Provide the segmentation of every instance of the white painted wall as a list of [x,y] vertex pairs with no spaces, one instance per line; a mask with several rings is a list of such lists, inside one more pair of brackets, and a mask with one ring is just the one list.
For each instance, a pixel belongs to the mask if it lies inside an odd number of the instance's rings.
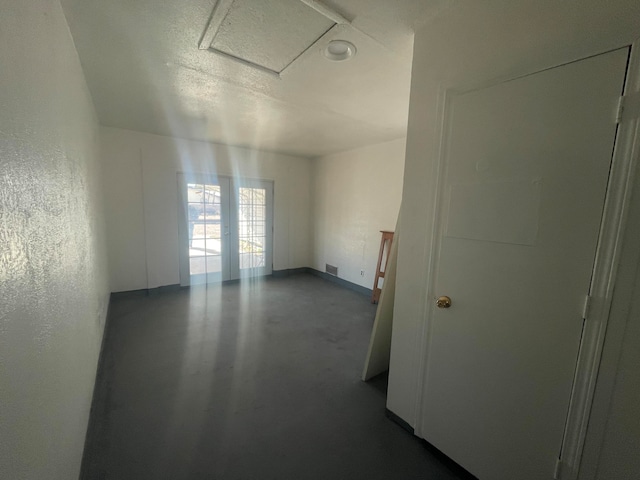
[[[312,218],[313,222],[313,268],[323,272],[327,263],[338,267],[338,276],[348,281],[372,289],[380,244],[381,230],[394,231],[402,195],[402,179],[404,167],[405,138],[314,159],[312,173],[314,186]],[[361,270],[365,271],[364,276],[359,275]]]
[[67,23],[57,0],[0,1],[0,207],[0,479],[65,480],[78,478],[108,300],[107,263],[104,236],[98,141],[97,120]]
[[455,6],[432,21],[415,35],[414,57],[403,196],[403,224],[400,243],[388,403],[388,408],[412,425],[416,424],[415,411],[416,387],[418,375],[417,343],[423,333],[420,327],[425,311],[425,305],[435,294],[429,290],[427,279],[436,174],[435,168],[439,143],[439,121],[441,117],[442,95],[445,90],[533,72],[629,44],[640,36],[640,4],[635,0],[613,0],[606,2],[595,0],[570,1],[540,0],[478,2],[471,0],[460,0]]
[[308,266],[310,251],[310,182],[311,160],[304,158],[204,142],[181,139],[101,126],[100,132],[105,191],[111,287],[116,292],[179,284],[178,203],[177,173],[182,171],[266,179],[274,181],[274,271]]

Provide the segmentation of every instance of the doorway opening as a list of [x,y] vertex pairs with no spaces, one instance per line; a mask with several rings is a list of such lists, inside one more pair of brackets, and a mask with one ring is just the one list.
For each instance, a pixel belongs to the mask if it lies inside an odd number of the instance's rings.
[[218,282],[272,274],[273,228],[273,181],[255,180],[198,174],[178,174],[180,197],[180,232],[180,281],[183,286]]

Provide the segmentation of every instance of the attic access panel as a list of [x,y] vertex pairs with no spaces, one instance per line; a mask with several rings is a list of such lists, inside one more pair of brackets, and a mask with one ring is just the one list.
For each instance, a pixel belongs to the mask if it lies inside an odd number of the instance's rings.
[[313,0],[223,0],[218,0],[199,47],[277,76],[338,23],[349,23],[342,16]]

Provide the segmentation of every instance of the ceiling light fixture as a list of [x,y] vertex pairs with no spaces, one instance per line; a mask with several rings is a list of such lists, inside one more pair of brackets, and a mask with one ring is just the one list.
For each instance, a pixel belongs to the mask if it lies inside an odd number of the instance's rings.
[[324,56],[329,60],[338,62],[347,60],[351,58],[356,54],[357,50],[355,46],[351,43],[347,41],[343,40],[331,40],[328,44],[323,51]]

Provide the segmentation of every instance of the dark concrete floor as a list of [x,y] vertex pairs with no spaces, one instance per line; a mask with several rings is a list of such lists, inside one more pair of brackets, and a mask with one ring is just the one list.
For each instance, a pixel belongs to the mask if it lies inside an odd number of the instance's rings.
[[296,276],[172,291],[150,296],[141,295],[117,296],[113,299],[84,458],[82,479],[163,479],[280,480],[333,479],[459,479],[416,438],[385,417],[385,382],[362,383],[360,378],[375,310],[366,297],[307,274]]

